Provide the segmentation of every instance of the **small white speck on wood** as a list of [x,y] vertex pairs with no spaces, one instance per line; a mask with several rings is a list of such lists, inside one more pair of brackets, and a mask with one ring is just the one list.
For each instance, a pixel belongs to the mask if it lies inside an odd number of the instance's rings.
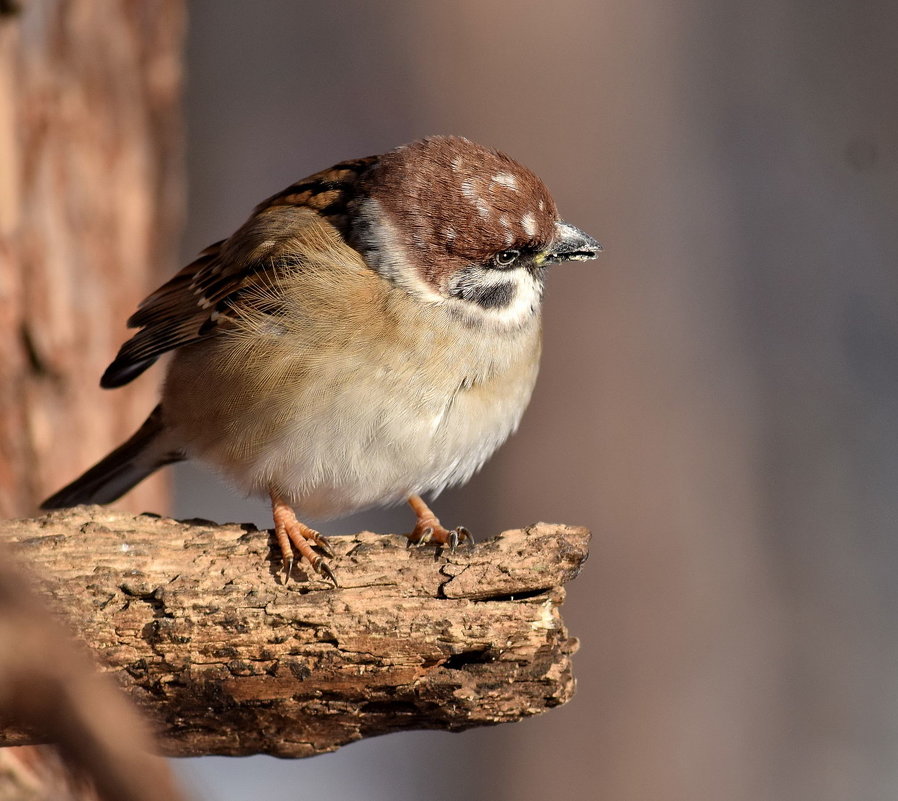
[[[407,546],[404,536],[368,533],[331,538],[338,588],[299,567],[289,583],[283,583],[279,557],[269,533],[250,526],[129,515],[99,507],[80,507],[35,519],[0,522],[0,533],[36,575],[49,602],[155,723],[163,751],[172,756],[267,753],[285,757],[310,757],[364,737],[397,730],[423,728],[456,730],[517,720],[568,702],[574,691],[571,657],[578,643],[569,636],[560,615],[565,583],[576,576],[588,554],[589,533],[585,528],[539,523],[451,553]],[[0,730],[0,746],[32,743],[24,732]]]

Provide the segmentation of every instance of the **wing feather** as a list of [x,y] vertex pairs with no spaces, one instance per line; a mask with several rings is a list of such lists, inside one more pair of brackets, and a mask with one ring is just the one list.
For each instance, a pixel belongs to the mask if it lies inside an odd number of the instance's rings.
[[354,196],[358,177],[376,161],[375,157],[341,163],[295,184],[260,204],[246,223],[231,236],[212,245],[144,300],[128,321],[129,327],[139,329],[121,348],[101,379],[101,387],[110,388],[124,385],[142,373],[164,353],[215,335],[230,320],[229,311],[250,295],[257,299],[261,295],[246,291],[273,285],[288,271],[302,270],[311,255],[323,248],[347,248],[344,240],[347,206]]

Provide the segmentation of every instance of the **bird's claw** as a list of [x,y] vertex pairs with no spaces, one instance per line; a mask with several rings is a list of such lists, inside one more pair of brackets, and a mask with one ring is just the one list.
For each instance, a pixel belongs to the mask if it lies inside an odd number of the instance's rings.
[[[334,572],[327,561],[320,557],[317,557],[309,563],[313,570],[325,579],[331,582],[335,587],[339,586]],[[289,582],[295,562],[294,557],[284,558],[284,584]],[[329,555],[333,556],[332,551]]]
[[434,527],[428,526],[422,530],[418,538],[414,543],[415,547],[422,547],[430,543],[434,535]]
[[419,548],[431,544],[446,547],[450,553],[455,552],[461,543],[467,543],[473,545],[474,540],[469,530],[462,525],[452,530],[447,530],[438,524],[417,528],[408,538],[407,547]]
[[334,554],[327,541],[316,531],[297,520],[293,508],[275,495],[272,495],[273,515],[275,526],[275,537],[281,552],[285,572],[284,583],[289,582],[296,556],[308,563],[314,571],[337,586],[336,577],[329,565],[315,549],[322,552],[325,556],[333,558]]
[[328,541],[322,536],[316,532],[317,535],[313,541],[316,547],[328,558],[334,558],[335,554]]
[[459,526],[450,532],[448,544],[450,552],[454,552],[460,543],[465,543],[471,546],[475,544],[473,536],[467,528],[463,526]]
[[314,566],[314,569],[321,575],[332,583],[335,587],[339,586],[335,575],[332,569],[328,563],[322,559],[319,559],[318,564]]

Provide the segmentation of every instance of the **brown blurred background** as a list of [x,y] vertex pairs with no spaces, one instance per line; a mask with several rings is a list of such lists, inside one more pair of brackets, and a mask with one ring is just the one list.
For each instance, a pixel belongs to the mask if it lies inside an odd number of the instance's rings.
[[[559,268],[548,289],[542,378],[519,433],[468,487],[444,495],[435,507],[446,522],[463,523],[482,536],[539,519],[588,525],[595,533],[592,558],[570,590],[564,618],[583,646],[575,662],[580,691],[570,705],[521,724],[454,735],[421,732],[363,742],[314,760],[206,759],[177,762],[178,770],[200,799],[426,799],[701,801],[892,799],[898,797],[898,274],[898,4],[883,1],[585,0],[473,0],[312,3],[295,0],[191,0],[188,4],[187,161],[190,189],[183,259],[234,230],[257,201],[299,178],[346,157],[377,153],[429,133],[458,133],[504,150],[544,177],[566,218],[598,237],[607,249],[600,262]],[[265,505],[243,501],[207,473],[178,469],[176,514],[269,524]],[[408,529],[410,515],[396,509],[328,523],[326,532]]]
[[[189,2],[187,115],[190,198],[184,257],[232,230],[260,197],[341,158],[374,153],[429,133],[459,133],[507,151],[544,177],[565,215],[607,246],[600,262],[559,268],[548,289],[542,378],[519,433],[469,486],[439,499],[439,514],[484,535],[539,519],[589,525],[595,534],[592,558],[571,589],[564,616],[583,646],[575,662],[580,690],[571,705],[522,724],[456,735],[420,733],[361,743],[314,761],[206,760],[180,765],[205,798],[436,799],[757,800],[892,799],[898,797],[898,329],[898,5],[888,2],[566,0],[549,3],[479,0],[312,3],[269,0],[253,3]],[[185,470],[178,475],[178,513],[266,521],[264,505],[238,506],[228,491]],[[330,524],[328,531],[405,530],[408,515],[378,512]]]

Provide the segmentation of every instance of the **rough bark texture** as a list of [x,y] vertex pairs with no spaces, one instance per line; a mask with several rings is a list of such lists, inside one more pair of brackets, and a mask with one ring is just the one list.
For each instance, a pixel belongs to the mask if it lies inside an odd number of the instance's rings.
[[[60,612],[158,725],[163,751],[172,755],[268,753],[286,757],[311,756],[363,737],[401,729],[432,728],[455,730],[521,719],[568,701],[574,690],[570,659],[577,647],[563,625],[558,608],[564,597],[563,583],[576,575],[587,554],[588,530],[545,523],[503,533],[489,541],[451,553],[405,547],[405,537],[365,533],[332,539],[337,588],[299,568],[285,585],[268,533],[251,527],[128,515],[98,507],[81,507],[38,519],[3,522],[0,533],[39,576],[53,607]],[[6,730],[0,737],[0,746],[33,742],[26,733]]]
[[[0,13],[0,516],[28,514],[40,499],[72,478],[133,431],[153,406],[156,388],[152,377],[116,393],[103,394],[96,382],[125,335],[124,320],[161,276],[172,273],[181,217],[183,184],[180,128],[181,54],[184,25],[183,0],[68,0],[30,0],[14,13]],[[139,488],[127,508],[165,508],[167,493],[164,480],[155,479]]]

